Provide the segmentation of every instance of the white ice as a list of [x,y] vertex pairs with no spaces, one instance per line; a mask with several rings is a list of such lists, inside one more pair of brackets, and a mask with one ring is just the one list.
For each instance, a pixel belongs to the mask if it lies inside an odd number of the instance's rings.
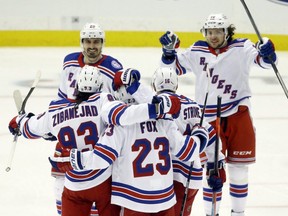
[[[55,143],[45,141],[41,139],[37,140],[28,140],[19,136],[11,172],[5,172],[13,138],[8,129],[8,123],[17,113],[12,96],[14,90],[19,89],[24,97],[27,93],[34,77],[39,69],[42,73],[41,81],[27,102],[26,112],[40,113],[46,110],[49,101],[56,98],[59,75],[61,71],[64,56],[70,52],[79,51],[78,47],[68,47],[64,48],[0,48],[0,90],[0,97],[1,101],[0,112],[1,123],[0,128],[0,216],[57,216],[53,188],[54,179],[50,175],[50,165],[47,158],[53,154]],[[257,133],[257,163],[250,166],[249,193],[246,214],[248,216],[288,215],[288,144],[285,133],[288,133],[288,101],[277,79],[273,70],[264,70],[253,68],[251,72],[250,82],[253,95],[251,99],[253,108],[252,113]],[[161,54],[161,48],[105,48],[103,52],[115,57],[121,61],[125,67],[133,67],[139,69],[143,75],[143,82],[150,85],[150,78],[158,64]],[[180,78],[179,92],[194,99],[194,78],[192,74]],[[288,52],[278,52],[279,60],[278,69],[284,81],[288,86]],[[228,193],[228,183],[224,187],[223,198],[220,215],[228,216],[230,211],[230,201]],[[199,192],[193,207],[192,215],[197,216],[204,215],[201,191]]]

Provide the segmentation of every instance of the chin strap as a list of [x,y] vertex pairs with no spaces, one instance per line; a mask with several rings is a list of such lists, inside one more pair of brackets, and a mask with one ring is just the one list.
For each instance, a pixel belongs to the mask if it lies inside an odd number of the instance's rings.
[[215,49],[220,49],[226,46],[227,44],[227,42],[230,37],[230,35],[226,34],[225,39],[222,44],[218,47]]

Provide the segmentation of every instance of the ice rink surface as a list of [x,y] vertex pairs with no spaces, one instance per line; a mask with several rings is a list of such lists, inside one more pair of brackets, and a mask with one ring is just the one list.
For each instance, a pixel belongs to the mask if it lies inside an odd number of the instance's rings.
[[[65,55],[71,52],[80,50],[76,47],[68,47],[64,48],[0,48],[0,74],[1,86],[0,97],[1,101],[0,112],[1,123],[0,128],[0,216],[57,216],[53,188],[54,179],[50,175],[50,165],[47,158],[53,154],[55,143],[42,140],[28,140],[19,136],[11,172],[5,172],[13,138],[7,129],[8,123],[17,113],[12,95],[15,89],[19,89],[24,97],[27,94],[38,69],[42,72],[41,81],[27,102],[26,112],[41,113],[47,109],[50,100],[56,97],[59,78],[62,67],[62,62]],[[250,82],[253,95],[251,99],[252,105],[252,114],[256,128],[257,144],[257,163],[250,166],[249,196],[247,206],[246,216],[255,216],[288,215],[288,142],[285,135],[288,131],[288,101],[277,79],[273,70],[262,70],[255,67],[251,70]],[[143,83],[150,84],[150,78],[158,64],[161,54],[161,48],[105,48],[103,53],[113,56],[123,63],[124,67],[133,67],[141,70]],[[194,99],[194,81],[193,73],[180,78],[179,92]],[[277,52],[279,57],[278,69],[284,81],[288,86],[288,52]],[[221,216],[230,216],[230,202],[228,194],[228,183],[224,187],[222,204],[220,212]],[[193,207],[193,216],[199,216],[204,215],[201,192],[199,192]]]

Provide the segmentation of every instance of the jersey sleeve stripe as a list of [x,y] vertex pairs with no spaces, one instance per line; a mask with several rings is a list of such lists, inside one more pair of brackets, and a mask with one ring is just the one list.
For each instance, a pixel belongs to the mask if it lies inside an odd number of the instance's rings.
[[211,126],[208,128],[209,136],[209,140],[207,146],[209,146],[216,141],[216,130],[214,130],[213,126]]
[[66,98],[67,98],[67,94],[66,94],[62,91],[59,89],[58,90],[58,97],[63,99]]
[[116,105],[114,108],[113,107],[109,113],[108,117],[109,119],[109,123],[115,125],[120,125],[120,119],[122,115],[125,111],[127,109],[127,105],[123,104],[118,104],[120,105]]
[[94,146],[94,150],[93,153],[98,156],[105,160],[106,161],[110,164],[112,164],[114,160],[115,161],[118,156],[118,154],[114,149],[107,146],[108,145],[103,145],[99,143],[98,143]]
[[28,120],[24,123],[23,130],[23,136],[28,139],[36,139],[42,137],[40,136],[35,134],[30,131],[28,123],[29,120]]
[[176,59],[176,72],[179,76],[180,75],[186,74],[186,69],[183,67],[181,65],[177,57]]
[[194,141],[192,137],[191,136],[187,136],[185,140],[185,143],[179,152],[176,156],[177,157],[181,160],[183,161],[187,161],[191,158],[195,151],[195,149],[197,145]]
[[[173,172],[180,174],[186,179],[188,178],[190,170],[190,162],[189,165],[188,165],[178,160],[173,160]],[[190,175],[190,180],[202,180],[203,170],[202,168],[197,168],[193,167],[192,170],[191,177]]]

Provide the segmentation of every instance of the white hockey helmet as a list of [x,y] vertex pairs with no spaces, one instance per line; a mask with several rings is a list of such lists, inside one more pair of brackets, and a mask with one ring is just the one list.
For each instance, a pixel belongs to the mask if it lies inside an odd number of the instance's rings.
[[99,24],[95,23],[86,23],[83,28],[80,32],[80,43],[82,47],[83,39],[90,38],[98,38],[102,39],[103,44],[105,41],[105,33],[102,29]]
[[225,15],[221,13],[217,14],[210,14],[206,20],[203,27],[201,31],[204,37],[205,37],[207,32],[206,30],[209,29],[224,29],[225,34],[227,35],[228,33],[228,28],[230,25],[230,23],[226,15]]
[[93,93],[101,91],[103,83],[102,76],[100,72],[97,67],[86,65],[81,69],[81,70],[77,78],[78,91],[80,92],[87,93]]
[[152,80],[152,86],[156,92],[160,92],[166,90],[175,92],[177,90],[178,86],[178,77],[176,71],[171,67],[158,67],[154,73]]

